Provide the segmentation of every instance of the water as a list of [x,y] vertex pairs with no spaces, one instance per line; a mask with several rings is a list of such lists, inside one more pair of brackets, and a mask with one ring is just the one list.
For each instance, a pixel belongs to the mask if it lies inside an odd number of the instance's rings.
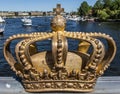
[[[13,76],[14,74],[10,68],[10,66],[9,66],[4,58],[3,53],[3,44],[8,37],[14,34],[23,33],[40,32],[51,32],[50,23],[51,17],[38,17],[36,18],[32,18],[33,24],[31,27],[26,27],[22,25],[21,18],[12,18],[6,19],[6,26],[4,34],[0,36],[0,76]],[[103,23],[95,22],[77,22],[69,21],[67,22],[66,31],[74,32],[78,31],[79,32],[100,32],[108,34],[112,36],[115,41],[117,45],[117,52],[115,57],[111,64],[111,65],[107,71],[106,70],[104,76],[119,76],[120,74],[120,64],[119,60],[120,54],[120,22],[101,22]],[[52,48],[47,45],[50,45],[50,41],[43,41],[40,45],[39,43],[40,49],[41,50],[50,49]],[[78,44],[78,42],[70,43],[74,41],[70,41],[69,44],[69,49],[71,50],[75,50]],[[15,45],[14,43],[11,45]],[[14,47],[11,48],[14,49]]]

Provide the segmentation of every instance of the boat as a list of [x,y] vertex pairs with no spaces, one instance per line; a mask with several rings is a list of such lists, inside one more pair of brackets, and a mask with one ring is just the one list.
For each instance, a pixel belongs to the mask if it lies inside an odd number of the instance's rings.
[[94,18],[88,18],[87,21],[92,22],[94,22]]
[[29,18],[24,17],[24,18],[20,20],[22,21],[24,26],[31,26],[32,24],[32,20]]
[[5,28],[5,24],[4,23],[0,23],[0,34],[3,34]]
[[85,21],[87,20],[83,17],[82,16],[81,21]]
[[0,34],[3,34],[4,30],[4,28],[0,28]]
[[73,16],[67,15],[69,16],[66,16],[67,21],[68,20],[75,21],[80,21],[81,19],[81,17],[75,15]]
[[0,23],[4,23],[5,22],[4,17],[3,19],[0,15]]

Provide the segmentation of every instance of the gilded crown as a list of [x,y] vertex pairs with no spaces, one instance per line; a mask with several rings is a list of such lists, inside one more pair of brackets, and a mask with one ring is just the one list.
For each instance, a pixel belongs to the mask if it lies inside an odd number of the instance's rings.
[[[31,92],[40,92],[57,91],[88,92],[92,91],[95,85],[97,78],[103,74],[106,69],[107,69],[114,57],[116,52],[116,46],[114,40],[108,35],[100,33],[95,33],[73,32],[68,32],[64,30],[65,28],[66,22],[65,18],[60,15],[60,14],[63,10],[60,6],[59,4],[55,10],[57,15],[55,16],[51,22],[52,33],[38,32],[40,33],[23,34],[13,35],[7,39],[4,45],[4,55],[7,61],[10,65],[12,70],[22,79],[22,83],[26,91]],[[39,52],[37,50],[36,42],[44,40],[48,40],[46,39],[51,39],[52,49],[51,51],[47,51]],[[80,40],[80,42],[78,46],[78,50],[74,51],[69,51],[68,46],[69,46],[67,40],[68,38],[73,39]],[[21,41],[16,44],[15,51],[17,60],[15,59],[14,58],[10,50],[10,44],[13,40],[17,40],[15,39],[22,39]],[[104,39],[107,41],[107,45],[104,45],[100,38]],[[88,53],[88,49],[91,48],[92,46],[92,49],[90,53]]]

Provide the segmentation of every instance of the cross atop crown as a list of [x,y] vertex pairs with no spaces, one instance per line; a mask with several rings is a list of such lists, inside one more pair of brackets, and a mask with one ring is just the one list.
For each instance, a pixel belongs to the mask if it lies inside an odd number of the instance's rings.
[[57,4],[57,7],[52,9],[54,10],[52,11],[56,12],[56,15],[60,15],[62,11],[63,12],[64,12],[64,8],[61,8],[61,4]]

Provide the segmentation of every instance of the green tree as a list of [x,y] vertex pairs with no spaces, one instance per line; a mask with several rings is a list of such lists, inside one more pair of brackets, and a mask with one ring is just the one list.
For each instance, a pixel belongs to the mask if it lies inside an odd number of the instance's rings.
[[97,0],[93,8],[99,10],[103,9],[103,5],[102,0]]
[[71,15],[77,15],[77,12],[75,11],[70,12]]
[[104,10],[100,10],[98,13],[98,17],[102,20],[107,20],[105,19],[109,18],[109,15],[107,14],[105,8]]
[[115,0],[112,2],[111,9],[112,10],[120,10],[120,0]]
[[109,8],[110,9],[112,5],[113,1],[111,0],[103,0],[104,6],[104,8]]
[[120,0],[97,0],[93,8],[94,10],[94,16],[96,16],[100,19],[103,20],[105,20],[109,18],[115,19],[113,18],[119,18],[120,13],[119,15],[120,5]]
[[90,7],[86,1],[82,2],[80,7],[78,8],[78,12],[80,16],[87,16],[89,13]]
[[88,15],[91,16],[93,15],[93,11],[92,6],[89,6],[89,10]]
[[118,10],[118,19],[120,19],[120,10]]
[[97,0],[93,7],[93,16],[97,16],[97,13],[101,10],[103,9],[103,4],[102,0]]
[[113,18],[111,19],[115,18],[115,11],[109,11],[110,18]]
[[120,19],[120,0],[113,0],[111,8],[111,12],[110,17],[116,19]]

